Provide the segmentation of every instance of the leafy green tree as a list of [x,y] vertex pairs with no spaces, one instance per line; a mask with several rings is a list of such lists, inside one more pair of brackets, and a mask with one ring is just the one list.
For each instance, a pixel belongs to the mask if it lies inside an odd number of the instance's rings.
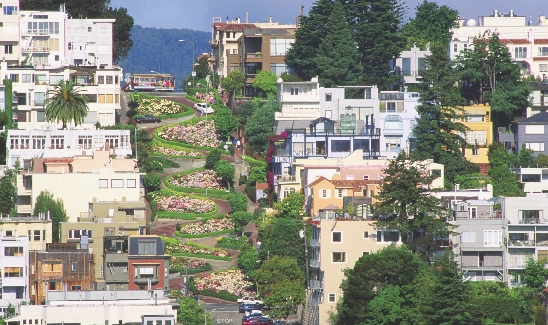
[[265,182],[266,182],[267,173],[266,166],[253,166],[255,167],[251,167],[249,175],[247,179],[247,182],[255,183],[260,182],[264,183]]
[[490,183],[490,179],[487,175],[476,173],[473,174],[456,175],[454,179],[454,183],[459,185],[460,189],[472,189],[483,188]]
[[245,85],[245,75],[241,72],[238,70],[234,70],[228,74],[223,80],[222,78],[221,84],[224,89],[229,92],[234,92],[236,96],[237,95],[240,95]]
[[447,47],[451,39],[451,35],[450,30],[458,27],[458,23],[459,15],[457,11],[446,6],[440,6],[436,3],[425,0],[415,8],[415,18],[412,19],[402,27],[402,33],[407,39],[407,48],[411,48],[415,45],[422,49],[426,48],[428,44],[433,45],[435,44]]
[[3,83],[5,87],[5,111],[7,119],[6,124],[6,130],[12,129],[12,125],[13,119],[12,120],[13,112],[12,106],[13,104],[13,87],[12,82],[10,79],[6,78],[3,82]]
[[511,121],[524,114],[525,109],[529,103],[528,98],[531,90],[528,84],[528,80],[521,77],[520,68],[517,63],[513,62],[507,46],[501,42],[497,33],[487,34],[474,39],[474,46],[462,52],[456,60],[456,66],[466,86],[462,88],[465,97],[476,102],[490,102],[492,109],[492,119],[495,131],[498,126],[506,126]]
[[60,222],[67,222],[68,218],[63,202],[60,198],[55,199],[52,193],[46,191],[41,191],[36,200],[33,213],[36,217],[40,213],[49,213],[50,217],[52,221],[52,238],[53,242],[60,242]]
[[[346,277],[341,285],[343,294],[337,305],[337,315],[334,324],[367,324],[371,317],[378,320],[384,317],[378,313],[388,310],[382,308],[381,303],[388,303],[389,298],[396,299],[396,287],[401,288],[410,286],[421,270],[429,267],[429,265],[408,249],[400,247],[388,247],[373,254],[363,256],[355,263],[354,267],[344,271]],[[396,315],[391,313],[384,318],[385,321],[378,324],[400,324]],[[394,307],[399,309],[399,300],[394,302]],[[391,316],[395,317],[394,322],[389,321]],[[387,292],[382,292],[387,288],[389,288]]]
[[240,123],[244,125],[246,125],[248,121],[255,112],[261,105],[261,104],[258,98],[254,98],[254,99],[250,101],[246,101],[239,103],[235,112],[234,111],[235,116],[237,116]]
[[535,162],[535,166],[539,167],[540,168],[547,168],[548,166],[548,155],[540,154],[537,157]]
[[316,59],[320,85],[324,87],[335,87],[341,85],[354,85],[358,84],[360,74],[359,67],[356,63],[359,62],[361,55],[357,50],[353,40],[352,31],[347,23],[342,4],[338,1],[333,4],[333,10],[327,22],[326,29],[329,31],[321,43]]
[[295,41],[288,50],[285,57],[286,62],[302,80],[309,80],[319,74],[315,59],[319,51],[319,47],[329,31],[326,27],[329,15],[331,14],[333,6],[333,0],[319,0],[314,3],[307,16],[299,16],[299,26],[295,32]]
[[207,318],[206,325],[213,325],[214,321],[213,317],[210,314],[206,314],[206,310],[192,297],[187,297],[179,300],[179,308],[177,312],[177,323],[188,325],[204,325],[204,318]]
[[8,169],[10,168],[4,170],[4,176],[0,180],[0,213],[6,215],[16,215],[17,211],[15,210],[17,199],[17,190],[15,186],[16,183],[17,171],[16,169]]
[[204,55],[197,60],[197,64],[195,68],[196,76],[197,80],[198,79],[206,78],[207,75],[212,75],[212,72],[209,66],[208,60],[208,56]]
[[240,211],[247,211],[248,205],[248,201],[247,196],[241,193],[231,193],[228,199],[228,202],[231,208],[231,213],[237,212]]
[[243,244],[238,253],[237,262],[238,267],[243,270],[247,278],[248,278],[252,281],[256,281],[257,277],[257,272],[261,266],[259,254],[253,245],[248,243]]
[[207,169],[213,169],[216,163],[221,160],[221,156],[222,152],[220,149],[215,149],[208,153],[208,154],[205,160],[205,166],[203,166]]
[[525,146],[523,143],[522,147],[519,152],[518,157],[519,166],[523,168],[526,168],[535,167],[535,158],[533,154],[533,150],[525,148]]
[[284,82],[297,82],[304,81],[295,73],[290,74],[287,72],[282,72],[280,76]]
[[405,300],[402,294],[400,287],[390,284],[379,292],[377,296],[370,301],[368,305],[369,312],[367,318],[363,324],[369,325],[388,324],[405,324],[405,320],[410,316],[407,315],[408,310],[405,306]]
[[258,73],[253,82],[252,86],[256,89],[262,91],[265,98],[275,100],[277,96],[277,77],[275,73],[265,70],[263,70]]
[[281,218],[276,218],[272,224],[268,226],[268,229],[260,230],[259,234],[262,244],[260,255],[262,260],[266,260],[269,256],[271,257],[277,255],[284,256],[288,256],[296,259],[300,268],[304,271],[307,262],[305,258],[305,241],[300,236],[303,229],[303,223],[301,220]]
[[110,18],[116,20],[113,25],[113,62],[118,63],[122,59],[127,58],[129,52],[133,45],[133,42],[131,33],[134,23],[133,17],[129,15],[126,8],[119,8],[108,7],[104,11],[100,18]]
[[232,115],[231,111],[223,105],[219,104],[214,106],[215,113],[213,118],[217,129],[221,138],[228,139],[231,135],[238,127],[238,119]]
[[446,186],[452,187],[455,175],[477,173],[479,168],[466,160],[461,150],[466,144],[463,136],[467,129],[460,121],[464,116],[464,112],[459,106],[462,100],[459,89],[456,87],[458,76],[447,56],[446,47],[442,45],[433,45],[431,49],[431,55],[425,58],[426,69],[421,72],[423,80],[418,87],[420,95],[420,103],[417,107],[418,119],[414,131],[416,138],[416,146],[412,154],[415,159],[433,159],[435,163],[442,163],[445,167]]
[[517,162],[517,158],[515,154],[509,154],[503,145],[499,142],[495,142],[489,146],[488,155],[490,163],[490,167],[488,171],[493,187],[493,197],[504,196],[526,196],[520,187],[515,175],[509,169],[510,165]]
[[84,119],[87,115],[89,109],[87,105],[88,101],[87,97],[81,94],[78,87],[70,80],[61,80],[55,85],[53,90],[48,91],[49,97],[44,103],[46,119],[48,121],[62,122],[62,128],[67,129],[67,123],[74,121],[75,125],[82,124]]
[[231,214],[231,219],[234,224],[236,233],[241,235],[244,231],[244,227],[253,219],[253,214],[249,212],[245,211],[237,211]]
[[304,213],[304,204],[305,200],[304,195],[297,191],[293,191],[282,200],[280,202],[276,203],[274,207],[276,211],[276,216],[280,218],[294,219],[298,220],[302,220]]
[[534,289],[538,291],[546,287],[546,282],[548,279],[548,269],[545,268],[546,260],[536,260],[532,258],[529,258],[526,263],[524,272],[522,276],[522,280],[525,285],[530,288]]
[[342,0],[347,10],[347,18],[350,22],[354,31],[354,39],[357,44],[358,49],[362,56],[361,63],[363,74],[363,83],[371,85],[377,85],[380,90],[384,90],[397,81],[398,77],[391,73],[390,65],[390,61],[400,56],[401,51],[405,48],[406,38],[399,32],[403,22],[404,10],[402,3],[398,0]]
[[269,315],[275,319],[280,318],[286,319],[291,314],[296,306],[305,302],[305,276],[297,264],[297,260],[293,258],[285,256],[275,256],[263,262],[257,273],[257,281],[259,284],[259,290],[264,298],[264,304],[271,306],[277,306],[269,311]]
[[160,188],[162,182],[161,175],[158,173],[147,173],[144,178],[143,182],[145,187],[148,192],[151,192],[156,190]]
[[262,106],[258,108],[248,121],[244,133],[250,151],[257,154],[265,154],[268,147],[268,139],[272,132],[275,120],[274,118],[278,105],[274,100],[270,100]]
[[233,165],[227,161],[223,160],[219,160],[214,166],[214,170],[226,183],[228,188],[230,188],[230,184],[233,180],[235,175],[235,169],[234,165]]
[[452,226],[447,223],[445,219],[448,215],[448,210],[442,206],[441,200],[430,194],[430,185],[436,176],[428,174],[427,165],[421,162],[413,162],[402,153],[397,158],[389,162],[388,167],[384,170],[385,174],[384,182],[380,184],[375,211],[378,216],[377,226],[389,229],[397,229],[406,238],[414,251],[418,251],[428,259],[435,250],[435,244],[433,239],[435,235],[447,235],[451,233]]

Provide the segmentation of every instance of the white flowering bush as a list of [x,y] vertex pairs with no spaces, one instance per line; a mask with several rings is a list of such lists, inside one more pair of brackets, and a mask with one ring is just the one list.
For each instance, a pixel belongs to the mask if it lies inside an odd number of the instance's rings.
[[211,212],[215,210],[215,202],[205,199],[198,199],[192,198],[188,196],[182,195],[164,195],[160,193],[153,193],[150,193],[150,195],[156,204],[158,210],[163,211],[186,213],[206,213]]
[[183,125],[179,124],[163,129],[163,131],[158,132],[158,136],[166,140],[183,142],[189,144],[202,147],[210,147],[215,148],[219,146],[221,142],[218,138],[218,132],[215,125],[215,122],[211,120],[206,122],[202,120],[195,124],[189,124]]
[[207,274],[205,274],[199,277],[195,277],[194,282],[196,286],[202,285],[204,290],[209,290],[216,293],[222,291],[224,291],[235,296],[240,297],[246,295],[253,295],[254,293],[248,289],[252,287],[253,283],[245,280],[244,273],[240,270],[227,270],[219,272]]
[[189,150],[178,150],[170,148],[167,148],[159,145],[155,145],[151,147],[153,152],[167,155],[178,156],[182,156],[201,157],[205,155],[201,152]]
[[197,171],[192,173],[186,174],[182,174],[174,175],[169,181],[172,185],[181,187],[202,188],[213,189],[220,190],[225,189],[221,184],[221,179],[215,171],[206,169],[207,170]]
[[176,114],[184,111],[183,107],[179,105],[174,102],[164,99],[160,98],[150,98],[138,96],[135,96],[135,98],[140,105],[134,110],[140,115],[149,114],[157,116],[162,115]]
[[205,233],[221,231],[234,228],[234,223],[230,219],[222,218],[224,219],[212,218],[205,221],[199,221],[194,223],[190,223],[182,226],[179,232],[182,234],[203,234]]
[[164,238],[165,250],[166,254],[179,253],[183,253],[201,255],[211,255],[215,256],[226,257],[231,256],[227,251],[203,245],[201,245],[189,242],[182,243],[177,240],[165,240]]

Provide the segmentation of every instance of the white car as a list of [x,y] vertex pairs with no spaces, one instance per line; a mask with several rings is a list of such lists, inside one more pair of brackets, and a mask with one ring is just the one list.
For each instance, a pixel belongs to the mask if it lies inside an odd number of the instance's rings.
[[237,302],[243,304],[249,304],[262,305],[263,303],[263,301],[253,297],[247,296],[244,297],[239,299],[238,298]]
[[210,114],[214,113],[214,109],[210,106],[209,105],[205,105],[205,106],[198,110],[200,111],[202,115],[206,114]]
[[200,111],[202,107],[206,106],[206,104],[204,103],[197,103],[194,105],[194,109],[198,110],[199,111]]

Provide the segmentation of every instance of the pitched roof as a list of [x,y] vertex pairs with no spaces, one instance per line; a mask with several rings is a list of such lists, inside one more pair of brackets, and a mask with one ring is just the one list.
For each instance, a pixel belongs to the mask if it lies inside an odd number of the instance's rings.
[[367,186],[368,185],[380,184],[383,181],[375,180],[329,180],[321,175],[320,177],[308,185],[308,187],[313,187],[325,180],[331,183],[337,188],[351,188],[355,191],[359,190],[359,189]]
[[534,44],[548,44],[548,39],[535,39],[534,42]]
[[308,187],[313,187],[318,184],[324,180],[326,180],[328,179],[322,176],[319,177],[319,178],[309,184],[308,183]]
[[318,209],[321,210],[338,210],[341,208],[332,204],[330,204],[325,207]]
[[548,112],[540,112],[536,114],[535,114],[530,117],[521,119],[515,122],[518,124],[548,124]]
[[527,39],[500,39],[501,43],[508,44],[530,44],[531,42]]

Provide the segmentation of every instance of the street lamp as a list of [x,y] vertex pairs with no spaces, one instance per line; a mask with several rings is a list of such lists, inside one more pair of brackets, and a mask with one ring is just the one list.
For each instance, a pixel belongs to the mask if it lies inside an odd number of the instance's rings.
[[195,74],[194,65],[195,61],[194,50],[194,43],[187,40],[182,39],[178,41],[181,42],[187,42],[192,44],[192,53],[193,57],[192,62],[192,71],[193,83],[193,87],[195,87],[194,80]]

